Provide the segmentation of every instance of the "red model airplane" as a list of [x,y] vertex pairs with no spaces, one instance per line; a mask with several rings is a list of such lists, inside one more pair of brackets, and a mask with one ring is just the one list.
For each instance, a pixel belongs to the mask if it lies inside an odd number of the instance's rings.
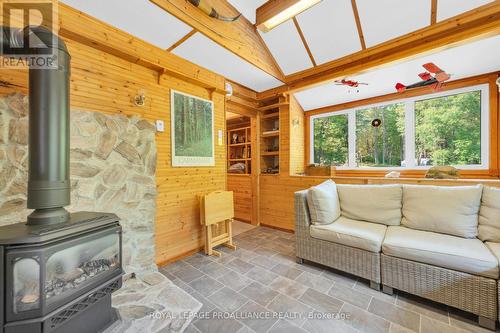
[[335,81],[336,85],[343,85],[351,87],[359,87],[359,85],[368,85],[368,83],[361,83],[356,81],[344,79],[340,80],[337,80]]
[[433,63],[427,63],[423,65],[426,72],[418,74],[418,75],[423,81],[418,82],[408,86],[406,86],[401,83],[397,83],[395,87],[398,92],[403,92],[409,89],[411,89],[426,86],[431,86],[432,89],[436,91],[440,90],[441,87],[444,82],[450,79],[451,76],[445,72]]

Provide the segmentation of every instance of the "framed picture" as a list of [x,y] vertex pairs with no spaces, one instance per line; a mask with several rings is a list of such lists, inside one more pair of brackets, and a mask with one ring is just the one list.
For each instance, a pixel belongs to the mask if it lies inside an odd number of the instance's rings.
[[171,90],[171,115],[172,167],[179,167],[210,166],[215,166],[214,151],[214,106],[212,101],[207,100],[180,92]]

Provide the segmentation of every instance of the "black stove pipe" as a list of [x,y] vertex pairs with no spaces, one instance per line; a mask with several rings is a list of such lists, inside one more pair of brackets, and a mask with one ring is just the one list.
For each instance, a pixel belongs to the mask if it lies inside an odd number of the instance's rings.
[[[52,49],[52,53],[57,56],[57,68],[38,68],[30,65],[29,76],[29,171],[27,203],[27,207],[34,210],[28,217],[27,225],[40,225],[62,223],[69,220],[69,214],[64,207],[70,204],[69,144],[70,127],[69,122],[69,96],[70,56],[64,42],[50,31],[41,27],[27,27],[23,29],[0,27],[0,35],[2,46],[20,46],[25,45],[24,41],[31,41],[30,48],[37,48],[33,43],[42,43],[37,47]],[[38,38],[29,38],[29,34],[34,34]]]

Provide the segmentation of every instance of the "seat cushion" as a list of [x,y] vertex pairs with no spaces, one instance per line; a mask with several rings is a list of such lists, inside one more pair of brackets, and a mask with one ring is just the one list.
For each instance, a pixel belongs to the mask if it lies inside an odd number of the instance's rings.
[[479,215],[478,238],[483,241],[500,242],[500,188],[484,187]]
[[366,250],[372,252],[380,252],[382,243],[387,227],[380,224],[354,220],[341,216],[338,220],[331,224],[327,225],[312,225],[310,228],[311,237]]
[[341,212],[346,218],[388,225],[400,225],[401,221],[402,195],[402,185],[337,185],[337,189],[339,194]]
[[382,247],[382,252],[387,255],[454,270],[491,278],[498,278],[499,272],[497,259],[490,251],[484,243],[478,239],[469,239],[448,235],[425,231],[416,230],[400,226],[388,227]]
[[[487,242],[485,243],[488,248],[493,254],[497,259],[497,260],[500,264],[500,243],[494,242]],[[500,265],[499,267],[499,273],[500,271]]]
[[312,224],[317,225],[329,224],[335,221],[340,215],[340,207],[336,184],[332,180],[328,180],[318,185],[313,187],[308,190],[307,197],[308,206]]
[[477,235],[478,215],[482,192],[482,186],[433,186],[403,185],[403,214],[402,225],[414,229],[447,234],[467,238],[475,238]]

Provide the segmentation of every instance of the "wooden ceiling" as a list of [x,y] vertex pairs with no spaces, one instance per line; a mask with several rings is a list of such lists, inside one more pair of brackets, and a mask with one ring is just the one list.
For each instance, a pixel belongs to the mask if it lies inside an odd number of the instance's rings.
[[[128,0],[126,5],[115,6],[120,0],[61,0],[66,3],[115,26],[156,45],[163,45],[164,49],[258,91],[259,98],[267,98],[284,93],[304,90],[325,82],[375,69],[433,51],[500,34],[500,0],[404,0],[324,0],[264,35],[255,29],[255,10],[267,0],[207,0],[221,15],[232,16],[241,12],[245,16],[233,23],[221,22],[209,17],[185,0]],[[131,16],[143,7],[147,10],[147,15]]]

